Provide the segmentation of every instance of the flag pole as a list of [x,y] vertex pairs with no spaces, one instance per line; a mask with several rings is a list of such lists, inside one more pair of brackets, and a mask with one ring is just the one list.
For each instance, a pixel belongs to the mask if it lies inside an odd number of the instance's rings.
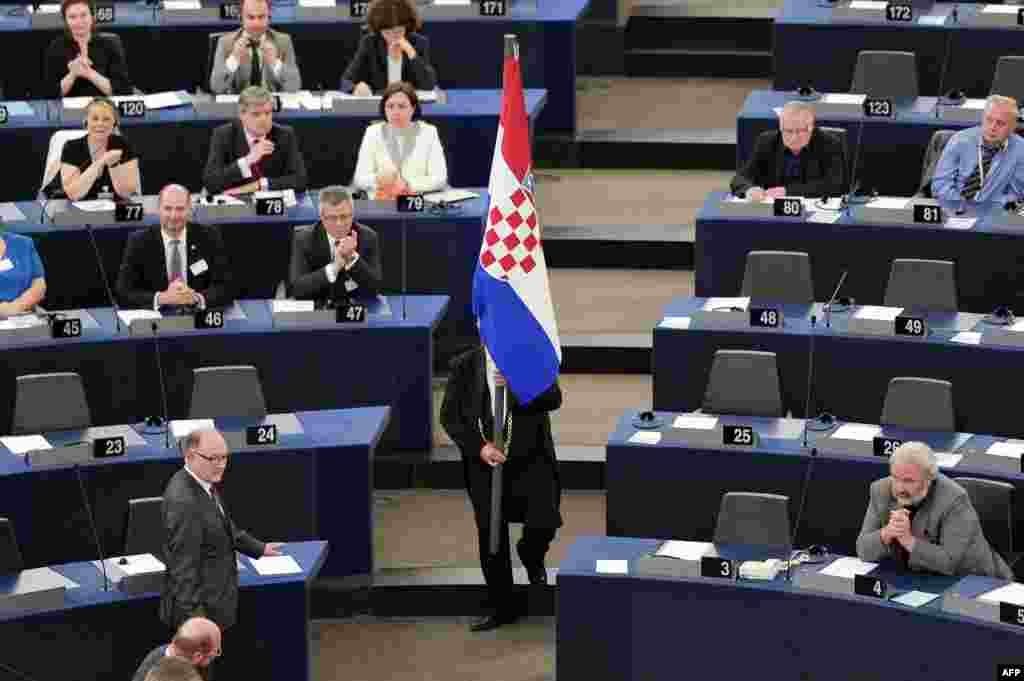
[[[499,552],[501,544],[501,532],[504,525],[502,515],[503,481],[503,474],[502,465],[496,465],[491,468],[491,496],[489,538],[489,553],[492,557]],[[504,450],[504,432],[506,399],[506,386],[496,386],[495,390],[494,411],[494,444],[500,450]],[[518,51],[518,42],[515,34],[504,34],[504,52],[502,66],[502,71],[504,75],[504,59],[517,57]],[[503,83],[503,88],[508,84]]]

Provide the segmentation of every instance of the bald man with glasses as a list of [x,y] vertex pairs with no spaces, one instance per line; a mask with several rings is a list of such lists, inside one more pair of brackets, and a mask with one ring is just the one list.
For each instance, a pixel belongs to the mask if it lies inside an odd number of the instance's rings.
[[160,606],[160,618],[174,630],[192,616],[206,617],[225,630],[235,624],[238,598],[238,573],[235,552],[238,551],[254,558],[279,555],[282,544],[260,542],[234,524],[218,491],[229,461],[229,449],[223,436],[215,430],[195,431],[180,443],[185,465],[172,476],[164,491],[162,508],[165,531],[165,580]]
[[792,196],[816,198],[840,196],[845,190],[845,156],[842,141],[838,136],[815,127],[815,115],[813,106],[804,102],[787,102],[779,117],[779,130],[763,132],[758,138],[751,156],[738,171],[730,185],[733,194],[756,201]]

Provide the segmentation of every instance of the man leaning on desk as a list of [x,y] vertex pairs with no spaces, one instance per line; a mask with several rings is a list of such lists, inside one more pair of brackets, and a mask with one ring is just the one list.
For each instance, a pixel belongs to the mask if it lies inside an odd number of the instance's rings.
[[216,228],[191,223],[191,196],[183,186],[173,184],[164,187],[159,196],[160,225],[144,228],[133,233],[127,243],[117,279],[116,294],[122,307],[180,310],[226,306],[233,302],[234,296],[229,263],[223,242]]
[[752,155],[738,171],[730,185],[733,194],[756,201],[786,196],[819,197],[836,197],[844,192],[844,170],[845,158],[841,140],[833,134],[815,127],[815,114],[813,106],[807,103],[793,101],[785,104],[780,115],[780,130],[766,131],[758,137]]
[[288,34],[273,30],[269,26],[271,11],[271,0],[243,0],[240,9],[242,27],[235,31],[223,34],[218,40],[210,78],[210,90],[216,94],[238,93],[250,85],[263,86],[272,91],[295,92],[301,90],[301,78],[291,38]]
[[954,201],[1006,203],[1020,201],[1024,196],[1024,139],[1013,133],[1018,121],[1019,111],[1015,98],[993,95],[986,100],[981,125],[960,131],[951,137],[936,166],[932,181],[932,193],[935,198]]
[[306,167],[299,148],[296,134],[291,127],[273,123],[273,95],[263,87],[249,86],[239,96],[239,119],[218,127],[213,131],[209,154],[204,174],[204,185],[209,193],[245,194],[261,190],[278,190],[293,189],[297,192],[305,191],[307,184]]
[[857,544],[857,554],[860,559],[873,562],[890,559],[913,571],[923,571],[954,576],[980,575],[1012,580],[1014,576],[1004,559],[993,549],[984,536],[979,518],[964,488],[938,471],[934,453],[925,443],[909,442],[900,446],[890,458],[890,475],[871,484],[869,502]]

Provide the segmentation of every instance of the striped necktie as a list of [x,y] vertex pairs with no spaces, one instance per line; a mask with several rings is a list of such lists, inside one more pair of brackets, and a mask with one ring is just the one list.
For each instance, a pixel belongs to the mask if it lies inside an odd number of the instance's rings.
[[964,199],[973,200],[981,190],[983,183],[983,178],[988,178],[993,158],[999,150],[1000,147],[981,144],[981,158],[980,163],[966,180],[961,194]]

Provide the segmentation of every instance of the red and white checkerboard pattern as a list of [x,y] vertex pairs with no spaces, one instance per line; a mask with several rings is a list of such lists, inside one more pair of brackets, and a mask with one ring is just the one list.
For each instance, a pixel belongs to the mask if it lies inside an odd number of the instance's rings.
[[528,275],[537,265],[532,253],[539,247],[538,220],[532,196],[521,187],[506,198],[500,199],[496,196],[492,198],[492,205],[488,215],[488,225],[484,237],[484,245],[481,251],[480,260],[482,266],[488,273],[496,278],[505,279],[518,267]]

